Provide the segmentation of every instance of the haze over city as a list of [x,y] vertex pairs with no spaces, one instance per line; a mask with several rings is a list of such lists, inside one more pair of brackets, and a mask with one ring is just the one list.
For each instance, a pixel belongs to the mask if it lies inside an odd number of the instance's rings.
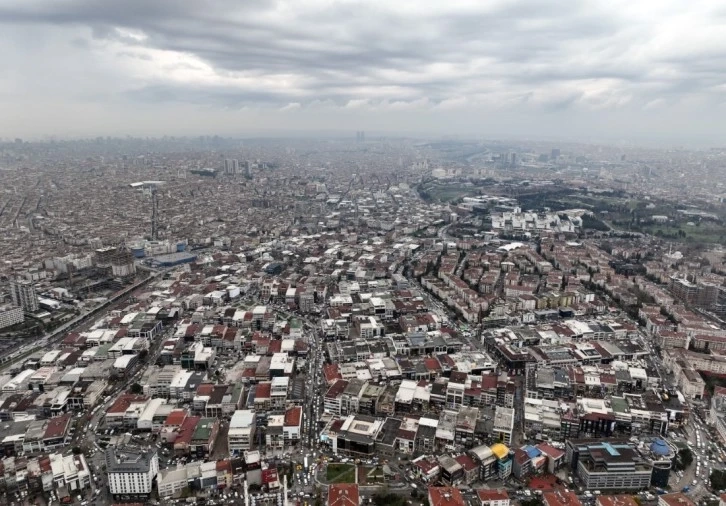
[[469,135],[495,137],[529,137],[701,144],[720,143],[724,122],[725,7],[718,1],[459,1],[455,2],[302,0],[241,2],[147,1],[7,1],[0,4],[0,52],[5,66],[0,81],[1,136],[34,138],[109,135],[306,135],[364,129],[384,134]]

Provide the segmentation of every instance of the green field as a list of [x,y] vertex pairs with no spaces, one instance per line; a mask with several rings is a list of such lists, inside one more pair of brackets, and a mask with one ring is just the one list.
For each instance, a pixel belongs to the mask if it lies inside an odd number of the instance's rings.
[[690,243],[713,243],[722,244],[726,243],[726,228],[718,223],[704,221],[698,226],[687,225],[686,223],[674,224],[651,224],[642,227],[642,231],[658,237],[670,238]]
[[331,463],[333,464],[328,464],[326,472],[326,478],[329,483],[356,483],[356,469],[355,465]]
[[447,185],[447,184],[428,183],[419,188],[419,193],[424,192],[434,201],[449,202],[461,198],[478,194],[478,189],[472,185],[454,184]]

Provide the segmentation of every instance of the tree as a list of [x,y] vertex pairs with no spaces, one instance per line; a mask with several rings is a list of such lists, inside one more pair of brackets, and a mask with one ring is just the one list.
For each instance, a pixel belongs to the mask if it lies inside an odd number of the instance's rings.
[[403,496],[399,496],[395,494],[389,493],[379,493],[372,496],[373,502],[376,506],[405,506],[406,500]]
[[709,479],[710,477],[710,482],[712,490],[723,490],[726,486],[726,471],[714,469],[711,473]]
[[683,448],[678,452],[676,464],[676,469],[681,470],[686,468],[692,464],[693,460],[692,451],[688,448]]
[[80,447],[76,446],[75,445],[72,449],[72,453],[75,455],[79,455],[82,453],[82,449]]
[[138,383],[133,383],[130,388],[130,393],[135,394],[137,395],[142,393],[143,391],[143,387]]

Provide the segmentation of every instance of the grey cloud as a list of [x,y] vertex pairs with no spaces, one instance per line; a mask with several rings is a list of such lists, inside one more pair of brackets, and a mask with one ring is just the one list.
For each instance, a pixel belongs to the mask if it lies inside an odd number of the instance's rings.
[[[193,56],[208,66],[215,78],[196,79],[192,73],[205,71],[195,62],[158,60],[162,71],[187,70],[193,75],[182,78],[134,74],[124,81],[111,64],[96,69],[99,90],[112,86],[119,98],[132,104],[179,103],[225,107],[257,106],[279,108],[300,103],[300,113],[313,103],[343,108],[347,103],[394,104],[399,110],[418,107],[436,108],[438,104],[506,104],[536,113],[598,107],[632,107],[635,112],[662,98],[661,103],[676,103],[679,97],[718,94],[712,90],[724,82],[725,56],[716,42],[685,58],[676,47],[652,42],[661,29],[657,17],[633,16],[626,3],[569,0],[486,2],[467,8],[466,3],[421,1],[417,9],[414,3],[376,2],[318,2],[302,0],[227,1],[129,0],[114,3],[105,0],[35,1],[14,0],[0,4],[0,33],[4,26],[49,26],[66,31],[70,48],[86,52],[94,47],[101,55],[106,44],[116,57],[137,60],[139,65],[156,62],[157,51]],[[79,37],[78,30],[86,30],[88,38]],[[69,88],[75,76],[66,76]],[[678,15],[664,9],[663,16]],[[17,65],[31,65],[20,58]]]

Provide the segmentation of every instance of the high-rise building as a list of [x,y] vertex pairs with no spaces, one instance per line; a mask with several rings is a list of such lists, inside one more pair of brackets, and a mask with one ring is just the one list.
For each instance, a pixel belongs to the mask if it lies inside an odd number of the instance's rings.
[[561,152],[559,148],[553,148],[551,151],[551,159],[556,160],[561,154]]
[[224,162],[224,173],[227,174],[235,174],[240,171],[239,170],[239,161],[236,159],[225,159]]
[[150,449],[131,447],[108,447],[106,451],[105,459],[109,490],[114,497],[121,497],[131,500],[148,500],[153,488],[155,479],[159,471],[159,461],[155,447]]
[[19,280],[11,282],[10,288],[12,301],[13,301],[14,305],[22,307],[24,311],[31,312],[37,311],[39,307],[38,297],[33,284],[27,281]]
[[363,142],[365,142],[365,132],[363,131],[357,131],[356,134],[356,141],[360,143]]

